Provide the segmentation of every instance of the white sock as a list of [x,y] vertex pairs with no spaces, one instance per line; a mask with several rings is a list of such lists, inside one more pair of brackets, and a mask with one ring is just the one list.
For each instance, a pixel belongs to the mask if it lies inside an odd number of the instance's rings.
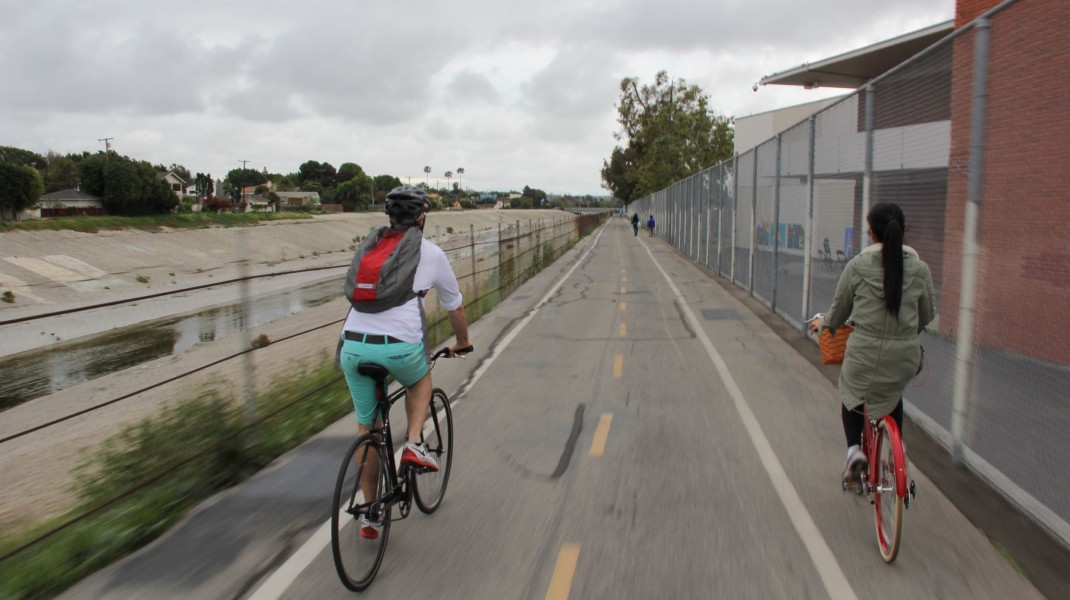
[[852,454],[856,452],[860,453],[861,452],[860,447],[860,445],[856,444],[857,445],[852,445],[848,448],[847,453],[848,460],[850,458]]

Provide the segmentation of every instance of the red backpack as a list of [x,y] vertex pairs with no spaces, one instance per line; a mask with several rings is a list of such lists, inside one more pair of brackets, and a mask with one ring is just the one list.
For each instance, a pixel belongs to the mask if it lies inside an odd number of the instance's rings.
[[345,294],[354,309],[363,313],[378,313],[401,305],[422,294],[413,290],[415,273],[419,263],[423,232],[417,227],[410,227],[401,232],[390,227],[382,227],[367,237],[355,253],[345,279]]

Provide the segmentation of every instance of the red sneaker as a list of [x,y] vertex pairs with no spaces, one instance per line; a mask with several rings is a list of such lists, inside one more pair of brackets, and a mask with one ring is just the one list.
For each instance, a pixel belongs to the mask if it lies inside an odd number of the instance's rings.
[[435,459],[427,449],[426,444],[417,444],[407,440],[401,458],[401,463],[422,467],[431,471],[438,471],[439,467]]

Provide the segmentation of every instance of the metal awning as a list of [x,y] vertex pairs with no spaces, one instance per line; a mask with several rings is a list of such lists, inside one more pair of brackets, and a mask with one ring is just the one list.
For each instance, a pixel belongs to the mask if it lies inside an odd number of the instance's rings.
[[819,87],[857,88],[910,58],[954,31],[954,20],[949,20],[935,25],[813,63],[806,63],[794,68],[762,77],[757,85],[791,85],[802,86],[808,89]]

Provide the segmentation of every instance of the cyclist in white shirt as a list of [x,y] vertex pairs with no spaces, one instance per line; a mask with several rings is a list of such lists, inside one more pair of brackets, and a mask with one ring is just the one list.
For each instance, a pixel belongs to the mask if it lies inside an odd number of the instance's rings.
[[[437,463],[420,439],[432,392],[432,383],[428,367],[423,318],[422,298],[418,296],[399,306],[377,313],[363,313],[350,308],[342,331],[343,343],[340,354],[340,364],[348,384],[358,419],[359,433],[364,434],[381,422],[377,404],[374,380],[359,374],[356,370],[362,362],[383,365],[406,389],[407,439],[400,461],[438,471]],[[422,293],[434,287],[440,303],[446,310],[455,335],[455,342],[450,348],[451,352],[465,353],[471,351],[462,296],[454,273],[443,250],[427,239],[422,239],[420,257],[413,284],[414,291]],[[415,226],[423,230],[430,203],[423,189],[410,186],[399,186],[386,195],[386,208],[392,228],[402,230]]]

